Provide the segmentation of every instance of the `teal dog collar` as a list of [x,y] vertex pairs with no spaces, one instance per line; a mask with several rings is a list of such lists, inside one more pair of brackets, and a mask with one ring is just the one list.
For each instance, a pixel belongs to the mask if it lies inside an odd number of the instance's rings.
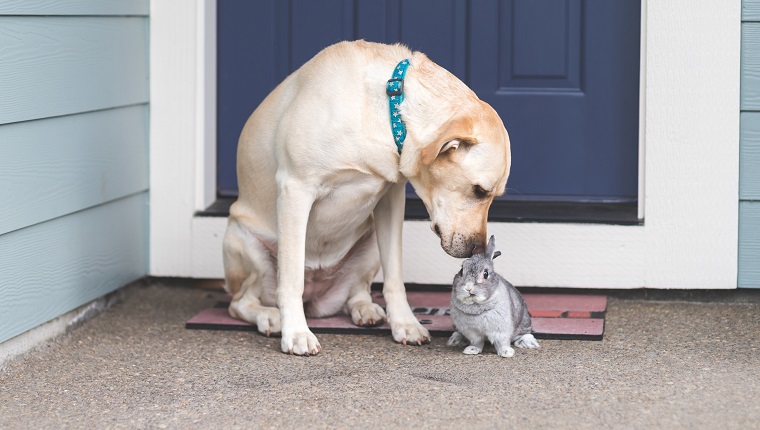
[[391,128],[395,143],[398,149],[398,153],[401,154],[403,143],[406,137],[406,128],[401,116],[399,108],[404,99],[403,86],[404,88],[404,78],[409,64],[409,60],[405,59],[398,64],[394,70],[392,78],[387,81],[386,93],[389,97],[390,115]]

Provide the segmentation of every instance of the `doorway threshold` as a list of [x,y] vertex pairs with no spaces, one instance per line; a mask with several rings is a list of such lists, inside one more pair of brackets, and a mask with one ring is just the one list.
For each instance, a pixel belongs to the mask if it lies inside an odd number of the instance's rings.
[[[537,223],[587,223],[621,225],[643,225],[644,220],[638,218],[638,209],[636,201],[613,202],[578,202],[556,201],[510,200],[497,200],[492,203],[489,213],[489,221],[498,222]],[[205,217],[229,217],[229,209],[236,197],[220,197],[203,211],[196,212],[196,216]],[[407,198],[405,220],[424,220],[429,219],[428,213],[420,199],[416,198]]]

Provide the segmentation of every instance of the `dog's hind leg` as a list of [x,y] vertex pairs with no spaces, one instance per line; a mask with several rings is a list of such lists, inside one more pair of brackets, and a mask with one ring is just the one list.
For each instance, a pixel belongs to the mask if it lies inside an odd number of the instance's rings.
[[[276,307],[264,306],[256,293],[254,288],[250,288],[256,280],[254,277],[249,277],[244,284],[244,289],[241,294],[236,300],[234,297],[229,307],[230,316],[256,325],[258,331],[267,336],[281,332],[280,319],[280,312]],[[247,283],[248,288],[245,287]]]
[[228,225],[223,244],[223,251],[226,285],[226,289],[232,296],[232,300],[228,310],[232,317],[257,325],[258,331],[267,336],[281,331],[279,310],[273,306],[276,274],[276,269],[271,260],[271,255],[264,245],[239,224],[238,220],[231,217]]
[[[386,321],[386,314],[382,307],[372,302],[370,294],[370,286],[380,267],[374,232],[370,230],[359,239],[344,257],[339,266],[334,269],[335,273],[322,278],[316,277],[316,285],[313,284],[315,277],[307,271],[310,281],[305,282],[304,305],[305,312],[308,317],[326,317],[342,312],[351,316],[354,323],[360,326],[372,326],[381,324]],[[325,283],[329,283],[329,287],[325,288]]]
[[351,316],[353,323],[359,326],[373,326],[381,324],[387,321],[387,317],[383,308],[372,301],[370,293],[371,284],[380,269],[380,263],[376,240],[374,232],[370,232],[366,238],[352,250],[353,254],[351,259],[346,265],[347,275],[340,281],[346,283],[349,289],[348,298],[346,302],[346,309]]
[[352,286],[349,299],[346,304],[347,309],[351,316],[353,323],[359,326],[373,326],[382,324],[387,321],[387,316],[383,308],[372,301],[370,293],[370,285],[371,281],[366,283],[361,280],[357,280]]

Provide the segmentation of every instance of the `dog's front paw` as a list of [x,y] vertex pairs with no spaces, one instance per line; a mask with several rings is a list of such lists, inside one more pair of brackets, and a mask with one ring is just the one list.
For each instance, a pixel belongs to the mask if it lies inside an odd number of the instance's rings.
[[475,355],[479,354],[482,350],[483,349],[475,345],[471,345],[466,347],[463,351],[464,354],[471,355]]
[[282,331],[281,348],[282,352],[300,356],[317,355],[321,350],[321,346],[315,335],[307,328],[304,330],[299,330],[292,332]]
[[352,322],[358,326],[375,326],[384,323],[387,319],[386,314],[382,307],[372,302],[365,302],[355,305],[351,311]]
[[411,321],[397,321],[391,320],[390,324],[394,340],[405,345],[410,344],[422,345],[424,343],[429,343],[431,339],[429,332],[413,316]]

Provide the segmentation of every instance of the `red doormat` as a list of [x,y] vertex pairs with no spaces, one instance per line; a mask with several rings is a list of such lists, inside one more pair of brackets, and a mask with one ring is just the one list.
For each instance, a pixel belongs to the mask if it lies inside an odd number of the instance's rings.
[[[604,332],[604,321],[608,297],[601,295],[552,294],[523,294],[532,318],[532,326],[535,338],[545,339],[602,340]],[[449,336],[454,330],[449,314],[450,298],[451,293],[444,291],[409,291],[407,295],[408,301],[417,317],[433,336]],[[256,326],[230,317],[227,310],[229,302],[220,302],[214,307],[202,311],[186,322],[186,329],[229,330],[256,331]],[[390,327],[386,324],[374,327],[358,327],[352,323],[350,316],[339,315],[326,318],[306,319],[310,329],[315,333],[330,333],[349,334],[390,333]],[[372,295],[375,302],[384,307],[385,303],[381,292],[374,291]]]

